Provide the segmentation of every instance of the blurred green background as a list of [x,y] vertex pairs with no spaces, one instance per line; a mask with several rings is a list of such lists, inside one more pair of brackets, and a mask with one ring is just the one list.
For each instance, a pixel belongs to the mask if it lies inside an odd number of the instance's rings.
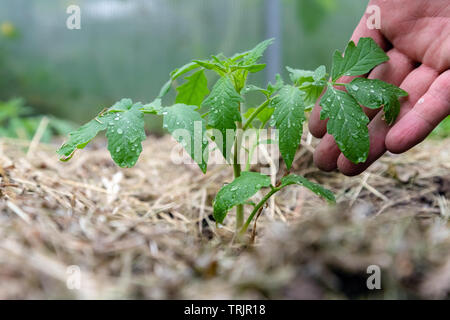
[[[21,97],[36,111],[79,122],[90,119],[105,107],[124,97],[128,97],[136,101],[151,101],[158,93],[170,71],[194,58],[204,58],[219,52],[230,54],[248,49],[265,38],[275,36],[277,40],[275,47],[271,49],[268,69],[253,79],[261,85],[272,78],[277,71],[286,77],[285,65],[300,68],[314,68],[321,64],[329,65],[331,54],[336,48],[343,48],[364,11],[367,1],[344,0],[73,0],[69,1],[53,0],[0,0],[0,102],[16,97]],[[66,26],[67,6],[75,4],[81,7],[81,30],[69,30]]]

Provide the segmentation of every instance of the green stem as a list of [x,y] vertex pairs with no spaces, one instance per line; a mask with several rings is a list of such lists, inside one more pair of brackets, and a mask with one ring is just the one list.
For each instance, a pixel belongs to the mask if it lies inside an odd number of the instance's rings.
[[280,190],[281,190],[281,187],[273,187],[273,185],[271,191],[264,196],[260,202],[256,205],[240,231],[240,235],[243,235],[247,230],[254,217],[265,203],[269,200],[270,197]]
[[[234,179],[238,178],[241,174],[241,166],[239,162],[240,149],[241,141],[241,134],[242,124],[241,122],[237,122],[237,133],[235,138],[234,149],[233,169],[234,173]],[[244,206],[241,204],[236,206],[236,231],[237,231],[242,227],[244,220]]]
[[347,83],[332,83],[333,85],[338,86],[345,86],[349,84]]
[[245,171],[250,171],[251,163],[253,157],[254,151],[255,151],[257,146],[258,146],[260,133],[261,129],[264,127],[265,123],[263,123],[256,133],[256,141],[249,151],[248,153],[247,160],[246,164]]
[[264,110],[268,105],[270,101],[271,100],[267,100],[259,106],[250,116],[245,124],[243,128],[244,132],[250,126],[252,122],[258,114]]

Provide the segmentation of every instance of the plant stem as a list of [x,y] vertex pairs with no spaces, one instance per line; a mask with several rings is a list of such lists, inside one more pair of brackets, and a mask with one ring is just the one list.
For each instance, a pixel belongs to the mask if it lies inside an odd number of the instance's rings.
[[[234,149],[233,167],[234,175],[234,179],[238,178],[241,174],[241,166],[239,162],[240,158],[240,154],[241,140],[242,136],[241,135],[242,124],[241,122],[237,122],[237,133],[235,138]],[[236,206],[236,233],[242,227],[244,220],[244,206],[241,204]],[[239,108],[240,110],[240,105]]]
[[345,86],[349,84],[347,83],[333,83],[333,85],[338,86]]
[[264,196],[260,202],[256,205],[240,231],[240,235],[243,235],[247,230],[250,224],[254,217],[262,206],[269,200],[269,198],[281,189],[280,187],[273,187],[273,185],[271,191]]
[[248,119],[243,128],[244,132],[250,126],[252,122],[258,114],[264,110],[268,105],[270,101],[271,100],[267,100],[259,106],[251,115]]

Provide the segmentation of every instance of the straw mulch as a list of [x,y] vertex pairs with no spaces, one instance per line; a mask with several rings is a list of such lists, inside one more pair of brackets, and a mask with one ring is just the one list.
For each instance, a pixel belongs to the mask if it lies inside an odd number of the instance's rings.
[[[170,137],[150,137],[136,168],[123,170],[114,165],[101,140],[89,151],[80,151],[70,163],[59,162],[54,152],[56,147],[16,140],[0,140],[0,299],[29,298],[72,298],[76,299],[101,298],[209,298],[417,298],[447,298],[450,291],[450,231],[449,227],[450,169],[450,140],[427,141],[406,154],[385,156],[360,177],[349,178],[336,173],[322,173],[312,166],[312,145],[305,143],[298,155],[294,171],[328,187],[336,193],[339,205],[331,209],[321,200],[303,188],[293,186],[279,193],[270,208],[265,209],[258,223],[254,246],[233,241],[233,213],[223,226],[217,229],[212,217],[211,201],[222,183],[232,181],[231,170],[220,165],[212,166],[205,176],[194,165],[175,165],[168,159],[174,143]],[[368,265],[378,265],[381,269],[382,290],[368,290],[366,285]],[[73,287],[73,274],[81,270],[79,287]]]

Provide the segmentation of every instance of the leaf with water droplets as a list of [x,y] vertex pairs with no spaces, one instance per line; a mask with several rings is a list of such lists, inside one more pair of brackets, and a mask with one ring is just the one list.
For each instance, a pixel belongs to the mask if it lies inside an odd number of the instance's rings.
[[164,123],[163,125],[172,135],[185,149],[191,157],[199,166],[201,170],[205,173],[207,169],[208,153],[206,152],[208,147],[208,141],[206,137],[206,125],[205,121],[196,110],[196,106],[191,106],[183,104],[175,104],[177,105],[165,108]]
[[270,177],[254,172],[242,172],[240,177],[237,178],[232,182],[222,187],[220,191],[217,194],[213,204],[213,214],[214,218],[218,223],[222,223],[230,209],[239,204],[244,204],[247,200],[258,192],[261,188],[270,186]]
[[85,124],[75,131],[71,132],[69,135],[69,140],[65,143],[58,149],[57,153],[60,157],[60,161],[67,161],[71,159],[77,149],[82,149],[100,132],[106,129],[108,124],[116,116],[113,114],[106,114],[96,118]]
[[333,193],[329,190],[325,188],[318,184],[314,183],[303,177],[298,175],[293,174],[289,174],[291,175],[286,176],[281,179],[281,183],[280,187],[282,188],[287,186],[290,185],[296,184],[297,185],[304,186],[318,195],[321,196],[327,200],[332,203],[335,203],[335,197]]
[[231,130],[233,133],[236,129],[236,121],[242,121],[240,112],[239,111],[239,105],[243,100],[241,96],[236,91],[230,79],[226,77],[222,77],[215,84],[210,95],[205,100],[202,105],[210,108],[208,119],[208,125],[212,128],[219,130],[222,135],[222,139],[215,139],[215,141],[225,158],[230,160],[230,152],[232,145],[232,141],[234,137],[227,136],[227,130]]
[[319,102],[322,109],[320,116],[321,121],[329,118],[327,125],[327,132],[333,136],[339,148],[346,157],[354,163],[360,163],[366,161],[369,150],[369,135],[367,126],[369,120],[356,100],[346,92],[338,90],[329,85],[327,90]]
[[285,85],[273,99],[271,104],[275,109],[273,115],[273,123],[279,131],[278,134],[280,152],[285,162],[288,169],[290,168],[301,139],[303,128],[303,122],[306,120],[304,112],[305,107],[301,91],[296,87],[289,85]]
[[395,121],[400,111],[400,105],[399,98],[402,97],[408,96],[408,93],[401,89],[391,84],[376,79],[356,78],[346,86],[347,91],[363,106],[374,109],[383,108],[386,122],[390,125]]
[[372,38],[360,38],[357,47],[352,40],[348,45],[343,56],[341,52],[337,50],[334,54],[333,59],[332,71],[331,72],[333,82],[345,75],[348,76],[356,76],[366,74],[376,66],[390,59],[386,54],[377,44]]
[[142,150],[142,142],[146,137],[144,127],[144,123],[143,114],[141,110],[143,107],[141,103],[132,104],[131,100],[127,101],[122,101],[122,102],[112,107],[117,111],[114,115],[114,121],[108,122],[106,136],[108,140],[108,149],[113,160],[121,167],[130,167],[134,166]]

